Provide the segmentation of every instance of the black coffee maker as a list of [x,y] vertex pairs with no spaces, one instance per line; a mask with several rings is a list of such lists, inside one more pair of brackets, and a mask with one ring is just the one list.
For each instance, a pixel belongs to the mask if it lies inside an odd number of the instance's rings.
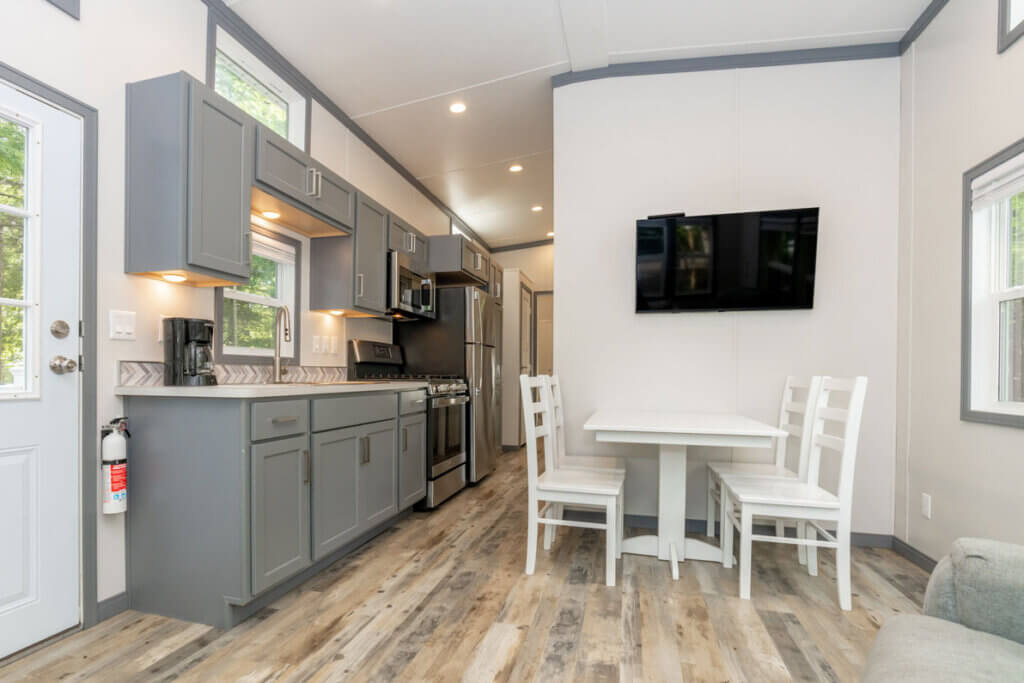
[[217,384],[214,369],[213,355],[214,323],[209,320],[184,318],[165,318],[164,326],[165,386],[208,386]]

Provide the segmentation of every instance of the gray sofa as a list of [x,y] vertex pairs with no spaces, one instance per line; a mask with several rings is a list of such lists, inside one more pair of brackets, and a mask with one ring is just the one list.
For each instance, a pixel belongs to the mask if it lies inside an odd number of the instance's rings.
[[869,656],[863,680],[868,682],[893,681],[1024,681],[1024,547],[990,540],[964,538],[955,542],[950,553],[937,564],[929,580],[924,601],[924,615],[901,615],[887,620],[878,634]]

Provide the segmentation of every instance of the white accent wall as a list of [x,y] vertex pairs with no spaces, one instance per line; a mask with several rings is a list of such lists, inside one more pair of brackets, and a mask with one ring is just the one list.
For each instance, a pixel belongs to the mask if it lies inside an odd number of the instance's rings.
[[[856,477],[853,529],[858,532],[892,534],[897,351],[896,316],[899,149],[899,60],[891,59],[606,79],[564,86],[554,91],[555,303],[555,368],[564,383],[569,451],[614,452],[623,448],[597,444],[581,428],[595,409],[631,408],[737,412],[772,423],[777,420],[783,381],[788,374],[866,375],[870,378]],[[648,215],[682,211],[695,214],[821,206],[814,310],[792,311],[637,315],[634,311],[635,221]],[[626,513],[653,515],[657,510],[656,459],[641,457],[628,460]],[[706,449],[694,448],[690,460],[687,517],[704,519]],[[635,451],[653,457],[654,448],[642,446]],[[770,458],[768,451],[735,456]]]
[[[896,536],[936,559],[947,553],[953,540],[962,536],[980,536],[1024,544],[1021,483],[1024,479],[1024,430],[960,421],[962,177],[966,170],[1024,137],[1024,90],[1019,86],[1024,76],[1024,39],[997,55],[997,1],[951,0],[902,59],[901,264],[900,313],[901,396],[897,461]],[[932,495],[932,519],[921,515],[921,493]]]
[[[100,423],[123,414],[120,399],[114,395],[119,360],[162,361],[164,353],[155,335],[160,315],[214,318],[214,290],[175,285],[123,274],[124,233],[125,83],[183,70],[203,81],[206,75],[207,6],[199,0],[154,1],[110,0],[83,3],[81,21],[77,21],[43,0],[5,0],[6,15],[18,18],[19,30],[5,31],[0,61],[99,110],[98,240],[98,393],[83,400],[96,401]],[[320,106],[313,103],[310,152],[335,171],[430,235],[448,233],[448,217]],[[350,321],[351,330],[346,330],[346,321],[323,314],[303,311],[301,362],[308,365],[345,365],[345,349],[341,343],[337,354],[312,354],[312,335],[362,336],[390,340],[390,322]],[[98,510],[98,596],[101,601],[126,589],[124,516],[103,516]],[[110,341],[106,322],[110,309],[137,311],[137,342]],[[303,262],[308,265],[308,240],[303,238]]]

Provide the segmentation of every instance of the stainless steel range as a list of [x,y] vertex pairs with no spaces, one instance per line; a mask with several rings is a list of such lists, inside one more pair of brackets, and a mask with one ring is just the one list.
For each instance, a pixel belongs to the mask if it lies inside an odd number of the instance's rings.
[[426,507],[433,508],[465,487],[467,479],[466,465],[469,453],[469,424],[467,419],[469,399],[468,385],[464,378],[453,375],[431,375],[406,372],[403,350],[400,345],[362,340],[350,340],[348,348],[350,380],[402,381],[423,381],[428,384],[427,439],[427,456],[424,465],[427,476],[427,488]]

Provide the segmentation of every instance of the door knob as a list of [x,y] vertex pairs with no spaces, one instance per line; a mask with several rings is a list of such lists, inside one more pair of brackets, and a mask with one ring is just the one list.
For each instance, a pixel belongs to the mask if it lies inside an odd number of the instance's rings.
[[63,374],[76,371],[77,365],[76,361],[60,355],[53,357],[49,363],[49,366],[52,372],[56,374]]

